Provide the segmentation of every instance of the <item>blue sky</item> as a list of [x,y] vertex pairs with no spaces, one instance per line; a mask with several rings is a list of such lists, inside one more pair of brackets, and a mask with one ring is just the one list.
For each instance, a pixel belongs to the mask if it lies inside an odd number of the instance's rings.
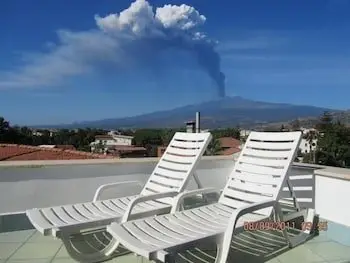
[[[350,84],[350,0],[281,0],[212,1],[208,0],[158,1],[139,1],[133,7],[119,16],[120,12],[129,8],[132,1],[120,0],[77,0],[71,1],[47,0],[2,0],[0,14],[2,21],[0,25],[0,114],[15,124],[53,124],[77,121],[128,116],[196,103],[217,98],[217,83],[212,75],[221,71],[225,74],[226,96],[238,95],[249,99],[321,106],[342,109],[349,109]],[[173,5],[185,4],[189,7],[176,8],[172,6],[155,10],[168,4]],[[220,54],[221,62],[219,69],[213,55]],[[198,46],[206,48],[204,54],[196,50]],[[149,5],[153,7],[154,14],[150,13]],[[203,60],[202,65],[198,59],[199,55]]]

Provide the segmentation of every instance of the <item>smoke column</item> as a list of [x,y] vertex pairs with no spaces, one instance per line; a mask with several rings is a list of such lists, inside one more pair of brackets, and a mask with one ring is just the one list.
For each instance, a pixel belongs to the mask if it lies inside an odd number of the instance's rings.
[[220,65],[220,56],[215,50],[216,42],[197,29],[205,23],[206,18],[202,15],[194,8],[185,4],[179,5],[166,5],[156,8],[154,13],[152,6],[145,0],[136,0],[126,9],[116,14],[112,14],[102,17],[96,15],[95,18],[97,25],[102,32],[110,37],[117,44],[119,52],[123,53],[124,56],[134,57],[134,60],[142,59],[141,51],[147,47],[148,56],[156,56],[161,49],[176,48],[189,51],[197,59],[198,63],[216,83],[219,97],[225,97],[225,75],[221,72]]

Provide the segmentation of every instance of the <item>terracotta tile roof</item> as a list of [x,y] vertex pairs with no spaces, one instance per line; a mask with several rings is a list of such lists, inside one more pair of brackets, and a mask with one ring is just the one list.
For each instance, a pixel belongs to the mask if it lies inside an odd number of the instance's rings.
[[76,148],[72,145],[55,145],[56,147],[54,148],[69,150],[76,150]]
[[219,154],[222,155],[232,155],[241,151],[240,147],[241,143],[240,140],[230,137],[223,137],[218,139],[220,142],[222,150],[221,150]]
[[44,148],[36,146],[23,145],[11,144],[0,144],[0,162],[5,160],[9,161],[24,160],[63,160],[86,159],[114,158],[112,156],[92,153],[80,151],[52,148]]
[[230,148],[233,147],[238,148],[241,144],[240,140],[230,137],[223,137],[218,139],[220,141],[221,147],[225,148],[230,147]]
[[239,148],[227,148],[229,149],[222,150],[220,153],[220,155],[232,155],[241,151],[241,149]]
[[112,150],[118,151],[120,152],[124,152],[141,151],[146,151],[146,148],[142,147],[135,146],[131,145],[132,146],[124,145],[126,146],[121,145],[120,146],[116,146],[109,148]]

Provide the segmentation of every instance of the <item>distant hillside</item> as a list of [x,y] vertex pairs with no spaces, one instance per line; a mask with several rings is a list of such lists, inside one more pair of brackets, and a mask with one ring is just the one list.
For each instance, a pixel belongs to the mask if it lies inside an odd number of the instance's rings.
[[203,128],[216,128],[240,125],[242,127],[247,128],[266,123],[288,121],[298,118],[318,117],[325,111],[329,109],[311,106],[305,106],[277,103],[270,103],[250,100],[239,97],[227,97],[223,99],[205,102],[200,104],[186,106],[170,110],[150,113],[132,117],[99,120],[95,121],[80,122],[59,127],[72,128],[85,127],[110,129],[119,128],[146,128],[179,127],[184,126],[184,122],[194,119],[196,110],[201,112],[201,123]]
[[[336,111],[332,110],[334,111],[330,111],[330,113],[333,119],[333,122],[339,122],[347,126],[350,126],[350,110],[342,111]],[[320,116],[313,116],[315,117],[298,118],[300,126],[305,128],[309,128],[313,127],[319,122]],[[269,128],[273,129],[280,128],[283,124],[286,128],[287,127],[291,125],[291,121],[284,121],[280,122],[273,122],[266,124],[256,126],[253,128]]]

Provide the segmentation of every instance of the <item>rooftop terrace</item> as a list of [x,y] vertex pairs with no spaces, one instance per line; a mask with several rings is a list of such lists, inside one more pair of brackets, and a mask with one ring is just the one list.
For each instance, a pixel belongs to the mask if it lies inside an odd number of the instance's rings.
[[[88,201],[92,200],[95,191],[98,186],[105,183],[128,180],[137,180],[145,182],[157,162],[157,158],[144,158],[140,159],[107,159],[58,161],[0,162],[0,263],[13,262],[27,263],[32,262],[74,262],[68,255],[60,240],[46,237],[35,231],[23,213],[28,208],[49,206]],[[314,207],[321,220],[328,222],[328,229],[320,232],[304,244],[292,249],[287,248],[279,232],[256,231],[252,232],[246,231],[235,237],[232,246],[232,252],[230,256],[230,262],[350,262],[350,212],[347,208],[348,197],[350,190],[350,170],[345,169],[295,163],[289,177],[296,179],[311,176],[314,180],[314,194],[309,198],[304,198],[302,188],[296,191],[298,200],[307,206]],[[234,162],[230,156],[221,157],[204,157],[198,168],[198,175],[203,187],[215,187],[222,188]],[[178,255],[178,262],[214,262],[215,250],[198,248]],[[108,262],[147,262],[147,260],[127,253]],[[140,189],[129,187],[118,193],[112,191],[106,192],[104,198],[118,197],[127,194],[135,193]],[[195,181],[191,181],[188,189],[196,188]]]

